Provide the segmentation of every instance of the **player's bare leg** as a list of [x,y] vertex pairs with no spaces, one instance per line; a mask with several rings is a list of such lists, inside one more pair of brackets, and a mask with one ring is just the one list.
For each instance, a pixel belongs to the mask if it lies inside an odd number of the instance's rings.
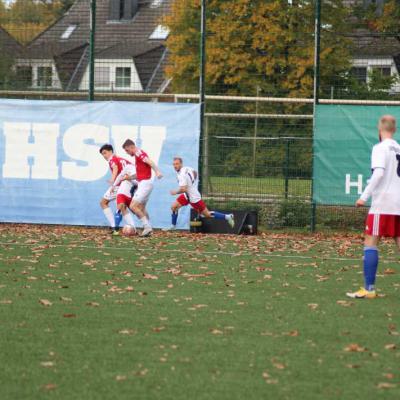
[[163,229],[163,231],[171,231],[176,230],[177,221],[178,215],[178,213],[179,209],[183,206],[178,202],[176,201],[172,204],[171,209],[171,226],[168,228]]
[[134,214],[141,220],[143,224],[143,228],[144,228],[140,236],[144,237],[149,236],[152,234],[152,228],[149,221],[146,210],[145,211],[144,205],[143,205],[135,200],[132,200],[129,207]]
[[234,227],[235,221],[234,223],[234,218],[233,214],[225,214],[215,211],[211,211],[207,209],[209,208],[205,208],[201,213],[204,217],[209,218],[222,219],[226,220],[231,228],[233,229]]
[[129,211],[125,203],[121,203],[117,205],[118,210],[121,212],[125,225],[131,226],[136,232],[136,229],[132,214]]
[[364,277],[364,287],[361,287],[357,292],[351,292],[347,293],[347,296],[353,298],[376,298],[375,286],[375,282],[379,258],[378,257],[378,245],[380,240],[380,236],[365,235],[364,244],[364,257],[363,261]]

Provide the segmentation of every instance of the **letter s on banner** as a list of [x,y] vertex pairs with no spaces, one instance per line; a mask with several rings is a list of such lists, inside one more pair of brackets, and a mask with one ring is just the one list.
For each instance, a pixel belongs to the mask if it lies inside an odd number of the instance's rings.
[[[62,164],[62,174],[63,178],[78,181],[94,181],[99,179],[105,175],[107,171],[107,164],[99,153],[99,145],[108,142],[109,138],[109,129],[105,126],[94,124],[79,124],[73,126],[66,131],[63,140],[63,146],[65,154],[74,159],[80,161],[64,161]],[[86,143],[91,140],[93,144]],[[87,165],[82,165],[84,163]]]

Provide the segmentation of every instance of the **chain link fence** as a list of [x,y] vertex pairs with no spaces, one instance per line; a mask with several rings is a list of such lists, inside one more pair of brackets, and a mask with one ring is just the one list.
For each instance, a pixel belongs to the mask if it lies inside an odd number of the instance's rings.
[[[316,206],[312,204],[312,141],[314,105],[317,98],[321,102],[391,102],[400,100],[400,34],[399,30],[400,6],[397,1],[317,0],[312,2],[304,0],[96,0],[0,0],[0,47],[3,55],[0,64],[0,93],[1,97],[72,99],[115,99],[124,100],[197,102],[205,95],[200,157],[201,188],[208,202],[216,207],[253,208],[259,210],[262,224],[267,227],[325,227],[340,228],[359,227],[366,211],[357,211],[350,207]],[[201,30],[202,8],[205,13],[203,36]],[[203,59],[206,74],[201,77]],[[199,88],[200,77],[205,85]],[[319,55],[317,69],[315,54]],[[320,31],[319,41],[315,36]]]

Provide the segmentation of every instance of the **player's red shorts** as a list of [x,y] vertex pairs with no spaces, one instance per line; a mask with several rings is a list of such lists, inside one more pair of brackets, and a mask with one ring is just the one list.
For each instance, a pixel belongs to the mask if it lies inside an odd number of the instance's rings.
[[122,194],[117,194],[117,205],[120,204],[125,204],[128,208],[131,202],[132,198],[126,195]]
[[372,214],[368,214],[366,221],[365,234],[373,236],[394,237],[400,237],[400,215]]
[[206,205],[203,200],[201,200],[195,203],[190,203],[185,194],[181,194],[176,200],[180,205],[185,206],[190,204],[192,208],[198,212],[198,213],[202,213],[206,208]]

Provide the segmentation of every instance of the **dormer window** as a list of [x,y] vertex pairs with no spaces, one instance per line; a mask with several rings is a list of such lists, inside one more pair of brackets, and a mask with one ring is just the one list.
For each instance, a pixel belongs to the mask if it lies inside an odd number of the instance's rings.
[[150,8],[156,8],[160,7],[163,2],[163,0],[152,0],[151,5],[150,3]]
[[136,13],[138,9],[138,0],[109,0],[109,20],[114,21],[129,20],[133,18]]
[[77,25],[69,25],[66,29],[61,36],[61,39],[68,39],[75,30],[77,27]]
[[170,32],[169,28],[162,25],[158,25],[153,32],[149,37],[149,39],[154,40],[164,40],[168,37]]

